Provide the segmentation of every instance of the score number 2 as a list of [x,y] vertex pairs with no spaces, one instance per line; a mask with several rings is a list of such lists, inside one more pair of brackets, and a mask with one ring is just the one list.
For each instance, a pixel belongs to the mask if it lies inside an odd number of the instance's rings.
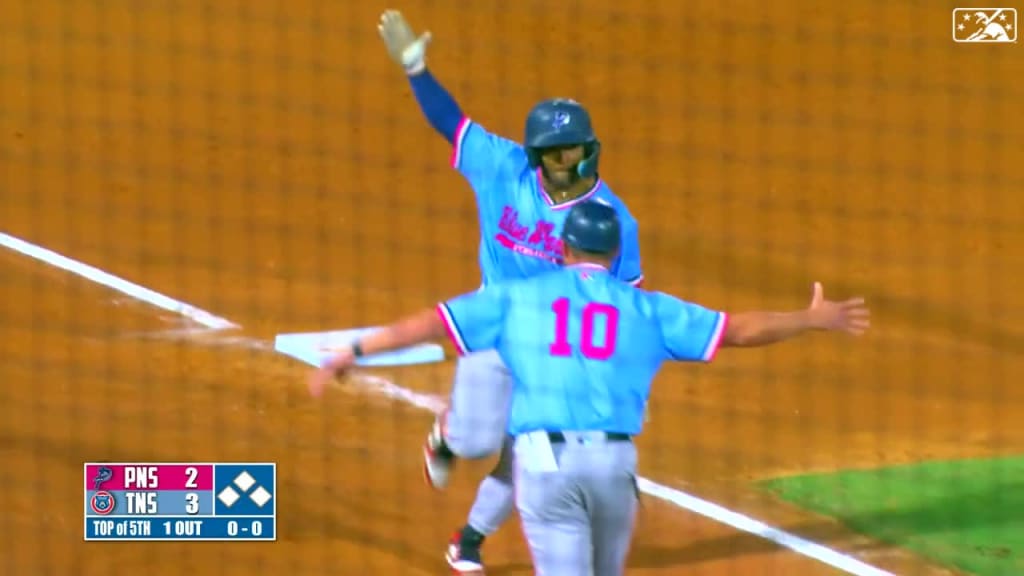
[[[580,328],[580,351],[585,358],[596,360],[606,360],[612,356],[616,349],[619,314],[619,310],[612,305],[594,302],[590,302],[582,308],[582,324]],[[552,302],[552,309],[556,315],[555,336],[555,341],[550,345],[549,349],[551,356],[572,356],[572,347],[568,340],[570,319],[571,303],[568,298],[561,298]],[[605,328],[605,337],[603,343],[595,343],[595,324],[600,317],[604,320]]]
[[[198,514],[199,508],[199,502],[198,495],[190,492],[185,494],[186,506],[186,513],[190,515]],[[187,467],[185,471],[186,477],[187,475],[185,486],[188,489],[197,489],[197,481],[198,472],[195,467]]]

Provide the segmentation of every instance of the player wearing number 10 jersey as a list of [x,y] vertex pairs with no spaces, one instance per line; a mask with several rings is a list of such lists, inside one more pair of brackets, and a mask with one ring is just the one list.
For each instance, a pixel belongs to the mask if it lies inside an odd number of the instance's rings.
[[651,381],[665,360],[711,361],[726,328],[728,315],[656,292],[639,290],[609,273],[606,261],[593,256],[611,251],[600,242],[620,246],[614,233],[609,241],[592,230],[602,222],[614,222],[615,233],[619,229],[613,208],[597,200],[576,205],[568,216],[563,233],[567,266],[527,279],[500,283],[480,292],[460,296],[437,306],[450,338],[462,355],[493,347],[499,352],[514,380],[508,431],[513,437],[529,431],[584,430],[611,431],[631,436],[640,433]]
[[749,312],[730,315],[661,293],[642,291],[612,276],[607,269],[620,247],[620,222],[613,207],[591,199],[572,207],[561,232],[566,267],[527,279],[504,282],[450,300],[377,331],[325,363],[309,382],[312,394],[321,394],[328,380],[354,365],[357,356],[388,351],[442,336],[446,332],[461,353],[496,348],[514,380],[508,431],[514,438],[516,501],[537,574],[583,574],[619,576],[623,573],[636,513],[636,450],[631,439],[642,431],[643,415],[654,376],[665,361],[710,362],[720,346],[762,346],[785,340],[811,330],[830,330],[858,334],[868,327],[868,311],[859,297],[841,302],[825,301],[818,283],[809,308],[793,312]]

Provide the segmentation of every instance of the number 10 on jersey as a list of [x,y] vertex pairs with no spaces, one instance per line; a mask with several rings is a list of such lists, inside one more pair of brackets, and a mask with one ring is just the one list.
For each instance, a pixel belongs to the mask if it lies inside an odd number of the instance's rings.
[[[579,351],[585,358],[593,360],[606,360],[614,354],[616,349],[619,315],[619,310],[612,305],[594,302],[587,303],[582,309],[579,326],[572,326],[572,302],[567,298],[559,298],[553,302],[551,308],[555,315],[555,334],[554,341],[549,348],[551,355],[564,357],[573,355],[573,347],[569,340],[570,330],[579,330]],[[598,338],[600,325],[604,328],[602,338]]]

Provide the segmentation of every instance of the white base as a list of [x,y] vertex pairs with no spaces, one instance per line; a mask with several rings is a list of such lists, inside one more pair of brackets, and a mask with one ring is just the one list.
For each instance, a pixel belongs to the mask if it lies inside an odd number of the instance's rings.
[[[360,337],[378,329],[377,326],[353,329],[311,333],[280,334],[276,336],[274,344],[275,350],[312,366],[319,367],[325,361]],[[390,352],[362,357],[357,362],[357,366],[392,366],[422,364],[444,361],[444,349],[438,344],[422,344]]]

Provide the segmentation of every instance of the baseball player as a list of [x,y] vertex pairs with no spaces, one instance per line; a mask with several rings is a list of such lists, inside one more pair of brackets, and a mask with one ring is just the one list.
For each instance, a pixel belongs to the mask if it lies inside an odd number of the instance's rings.
[[[622,249],[610,265],[610,274],[638,286],[643,280],[639,252],[638,225],[623,203],[598,176],[599,143],[586,108],[569,99],[546,99],[533,107],[526,120],[524,146],[494,134],[467,117],[446,89],[441,86],[425,65],[425,51],[431,36],[429,32],[417,37],[399,11],[386,11],[380,19],[378,30],[391,58],[404,70],[419,106],[433,128],[452,145],[451,163],[472,187],[477,202],[480,231],[479,260],[484,291],[497,282],[528,277],[557,268],[562,256],[560,230],[570,207],[588,198],[598,198],[615,207],[621,216]],[[481,483],[465,526],[455,532],[445,555],[455,574],[479,574],[484,569],[480,551],[485,537],[497,530],[511,514],[514,506],[511,462],[511,441],[505,431],[512,389],[508,371],[495,350],[480,349],[458,359],[448,410],[438,417],[424,447],[425,476],[432,487],[445,487],[455,457],[478,459],[501,453],[495,467]]]
[[360,355],[379,353],[448,335],[461,354],[496,348],[515,381],[508,430],[514,438],[515,498],[537,574],[548,576],[618,576],[624,572],[638,502],[636,481],[637,451],[631,439],[642,431],[644,410],[654,376],[665,361],[710,362],[720,347],[769,345],[811,330],[833,330],[859,334],[868,328],[868,311],[860,298],[837,302],[824,300],[821,285],[816,283],[810,307],[795,312],[753,312],[729,314],[686,302],[663,293],[639,290],[613,277],[609,271],[620,247],[621,225],[614,208],[601,202],[587,201],[574,205],[562,230],[565,267],[525,279],[493,284],[485,290],[461,295],[376,332],[330,360],[310,380],[310,392],[317,397],[331,378],[347,370]]

